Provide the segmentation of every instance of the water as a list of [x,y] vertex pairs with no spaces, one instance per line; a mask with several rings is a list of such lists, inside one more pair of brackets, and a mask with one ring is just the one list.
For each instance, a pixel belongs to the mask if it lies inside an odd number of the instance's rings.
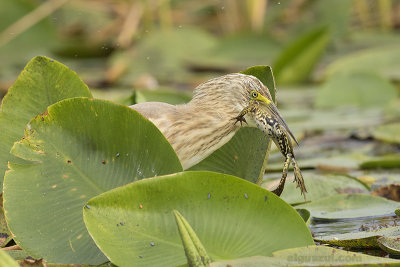
[[[312,220],[310,226],[311,232],[314,237],[319,237],[331,235],[360,232],[361,231],[368,231],[386,228],[389,227],[400,226],[400,218],[394,215],[392,216],[387,216],[381,217],[377,216],[373,217],[369,217],[350,219],[326,220],[324,219]],[[386,257],[395,257],[391,255],[380,249],[353,248],[341,247],[337,248],[354,252],[358,252],[369,255],[373,256]],[[316,242],[317,246],[321,243]],[[329,245],[335,247],[337,246]]]
[[374,230],[390,227],[396,226],[400,226],[400,218],[394,215],[390,216],[381,217],[377,216],[373,217],[367,217],[351,219],[326,220],[322,219],[317,220],[313,219],[310,225],[310,228],[312,232],[314,237],[319,237],[323,236],[330,235],[340,234]]

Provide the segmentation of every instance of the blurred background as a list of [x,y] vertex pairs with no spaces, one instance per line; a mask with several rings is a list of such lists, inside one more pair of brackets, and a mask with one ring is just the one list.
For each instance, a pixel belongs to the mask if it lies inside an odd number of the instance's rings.
[[[189,101],[194,87],[205,80],[228,73],[237,72],[254,65],[272,65],[277,85],[278,106],[293,132],[302,141],[296,151],[297,159],[307,178],[334,174],[354,177],[370,185],[373,193],[400,200],[400,189],[392,184],[400,184],[400,34],[400,0],[394,0],[225,0],[47,0],[0,0],[0,97],[4,96],[27,62],[36,55],[44,55],[54,58],[77,72],[96,97],[108,99],[124,104],[132,104],[145,101],[159,101],[177,104]],[[268,187],[274,183],[271,178],[279,178],[282,167],[282,156],[273,148],[264,186]],[[291,203],[302,200],[299,194],[293,194],[292,198]]]

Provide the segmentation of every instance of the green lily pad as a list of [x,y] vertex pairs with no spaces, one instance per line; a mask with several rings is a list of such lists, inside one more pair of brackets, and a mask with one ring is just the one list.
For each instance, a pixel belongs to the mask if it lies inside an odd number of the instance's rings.
[[307,226],[308,225],[309,225],[311,221],[310,218],[311,220],[311,213],[306,209],[296,209],[296,210],[303,219]]
[[28,122],[35,116],[44,112],[48,106],[63,99],[81,96],[86,97],[92,97],[87,87],[74,72],[70,70],[65,66],[57,62],[45,57],[34,57],[27,65],[13,85],[8,91],[2,102],[0,118],[0,189],[4,183],[2,178],[7,167],[8,161],[19,162],[24,162],[9,153],[13,143],[23,137],[25,128]]
[[315,241],[328,244],[345,247],[374,248],[379,248],[378,239],[383,236],[388,237],[396,237],[400,235],[400,227],[391,227],[377,230],[369,231],[364,231],[352,233],[329,235],[318,237],[315,238]]
[[20,260],[24,260],[28,257],[30,256],[24,251],[22,250],[6,250],[7,254],[15,260],[19,261]]
[[[102,100],[93,100],[85,98],[75,98],[59,102],[49,107],[46,113],[33,119],[26,130],[24,139],[15,143],[11,153],[31,163],[27,164],[10,163],[10,170],[6,173],[4,187],[4,206],[8,225],[17,244],[34,258],[43,258],[50,263],[99,264],[107,260],[89,236],[82,219],[82,206],[88,199],[110,189],[140,179],[181,171],[182,167],[174,151],[165,138],[152,123],[130,108]],[[32,211],[36,216],[28,216]]]
[[394,155],[388,155],[380,157],[376,157],[363,161],[360,165],[361,168],[365,169],[384,168],[386,169],[391,168],[400,168],[400,155],[396,154],[392,154]]
[[400,208],[400,203],[375,196],[363,194],[350,194],[348,195],[342,194],[331,196],[308,203],[296,206],[296,208],[301,208],[308,209],[311,213],[311,217],[322,219],[339,219],[375,216],[393,214],[395,210]]
[[322,55],[329,41],[330,37],[329,30],[325,27],[321,28],[318,28],[306,33],[298,38],[286,48],[281,53],[274,63],[273,66],[276,78],[279,84],[283,84],[298,83],[306,80],[309,76],[314,67]]
[[384,108],[383,113],[385,120],[385,121],[390,122],[400,121],[400,98],[396,98],[398,99],[394,99]]
[[389,236],[384,236],[377,238],[377,242],[380,248],[385,251],[392,255],[400,255],[400,236],[393,237]]
[[[189,170],[198,171],[202,170],[213,171],[233,175],[247,180],[257,184],[261,183],[264,174],[269,153],[270,139],[262,132],[258,128],[243,127],[238,131],[230,141],[214,152],[208,157],[196,165],[190,168]],[[260,79],[270,92],[272,98],[276,103],[275,94],[276,96],[275,83],[271,67],[267,66],[255,66],[241,72],[244,74],[252,75]]]
[[[307,172],[303,174],[305,183],[307,186],[307,191],[306,200],[314,202],[314,201],[330,196],[339,194],[358,193],[369,193],[368,187],[364,184],[358,180],[354,178],[342,175],[324,175],[306,174]],[[304,198],[298,193],[298,189],[295,183],[287,183],[281,197],[283,199],[287,202],[291,204],[295,204],[304,202]],[[265,185],[268,189],[268,185],[272,185],[276,182],[270,182]]]
[[[353,73],[362,71],[365,72],[371,72],[378,73],[385,77],[399,79],[400,61],[400,52],[398,48],[398,43],[395,45],[381,45],[377,47],[362,50],[345,56],[340,58],[328,65],[326,72],[326,76],[332,76],[338,73]],[[376,90],[378,91],[383,93],[381,90]]]
[[20,266],[12,257],[7,254],[7,252],[0,250],[0,266],[9,267],[18,267]]
[[[3,207],[0,207],[0,247],[3,247],[7,245],[9,241],[11,241],[13,237],[9,229],[8,228],[5,217]],[[2,196],[0,199],[1,203],[2,201]]]
[[399,260],[392,259],[372,256],[358,253],[351,252],[324,246],[308,246],[306,247],[301,247],[282,250],[274,252],[272,257],[267,257],[259,256],[232,260],[216,262],[211,263],[211,267],[224,267],[228,266],[243,267],[251,266],[254,267],[260,267],[269,266],[273,267],[306,266],[381,266],[397,266],[400,262]]
[[263,255],[269,255],[276,250],[313,244],[309,230],[303,220],[293,208],[271,192],[244,180],[233,176],[210,172],[185,172],[152,179],[146,179],[115,189],[91,199],[84,208],[84,220],[89,231],[98,246],[114,264],[122,266],[174,266],[186,263],[186,259],[173,214],[173,210],[179,210],[196,233],[208,254],[214,260]]
[[397,144],[400,144],[400,122],[396,123],[388,124],[378,126],[377,128],[373,129],[372,134],[374,138],[385,142]]
[[397,98],[397,89],[391,82],[375,73],[361,72],[347,72],[345,73],[338,73],[330,77],[328,81],[323,85],[316,98],[316,106],[322,108],[329,108],[345,106],[356,106],[365,108],[376,107],[384,107],[393,99]]

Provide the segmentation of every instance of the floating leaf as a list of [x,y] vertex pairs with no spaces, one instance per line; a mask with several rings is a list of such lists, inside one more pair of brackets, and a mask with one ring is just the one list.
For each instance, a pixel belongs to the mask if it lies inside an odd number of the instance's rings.
[[282,250],[274,252],[272,257],[265,257],[259,256],[225,261],[215,262],[211,263],[211,267],[224,267],[228,266],[243,267],[251,266],[254,267],[260,267],[269,266],[273,267],[304,266],[371,266],[398,266],[399,262],[398,260],[373,256],[351,252],[324,246],[308,246],[306,247],[301,247]]
[[276,250],[313,244],[309,231],[303,220],[293,208],[271,192],[237,177],[210,172],[185,172],[152,179],[146,179],[115,189],[91,199],[84,210],[84,220],[89,231],[98,246],[113,263],[120,266],[174,266],[187,263],[172,211],[179,210],[191,226],[213,260],[228,259],[258,255],[269,255]]
[[377,128],[373,129],[372,134],[374,138],[385,142],[397,144],[400,144],[400,122],[396,123],[388,124],[378,126]]
[[360,194],[352,194],[348,195],[340,194],[331,196],[305,204],[296,206],[296,208],[303,208],[308,210],[311,212],[311,216],[315,218],[326,219],[337,219],[352,218],[384,215],[393,214],[396,209],[400,208],[400,203],[375,196]]
[[281,52],[280,56],[274,62],[273,66],[276,78],[279,84],[299,83],[306,80],[325,50],[330,38],[330,34],[326,27],[315,29],[302,35]]
[[[13,237],[8,228],[5,217],[3,207],[0,207],[0,247],[2,247],[6,246],[8,242],[12,240]],[[3,200],[1,196],[0,198],[0,202],[4,201]]]
[[[307,186],[307,190],[308,192],[306,196],[306,201],[314,201],[329,196],[346,193],[369,193],[368,187],[357,179],[342,175],[318,175],[308,174],[305,171],[304,176],[305,183]],[[281,197],[283,199],[287,202],[291,204],[301,203],[304,202],[304,198],[298,194],[298,190],[295,183],[287,183]],[[266,184],[267,189],[269,189],[268,184],[272,186],[275,182],[270,182]]]
[[320,237],[316,237],[315,239],[317,242],[329,244],[339,246],[346,247],[373,248],[377,248],[379,247],[378,243],[378,239],[383,236],[388,237],[395,237],[400,235],[400,227],[391,227],[377,230],[369,231],[364,231],[353,233],[340,234],[332,235],[328,235]]
[[[154,125],[132,109],[106,101],[83,98],[75,98],[59,102],[49,107],[46,113],[33,119],[25,133],[25,138],[15,144],[11,153],[31,163],[23,165],[12,163],[5,177],[4,194],[4,204],[8,225],[18,245],[32,257],[41,258],[53,263],[100,264],[106,260],[87,233],[82,217],[82,207],[88,199],[110,189],[139,179],[181,171],[180,163],[174,151],[165,138]],[[25,217],[34,211],[35,216]]]
[[356,106],[365,108],[374,107],[383,107],[389,103],[393,99],[397,97],[397,88],[387,80],[375,73],[357,72],[353,72],[349,73],[339,73],[329,78],[329,80],[323,85],[316,98],[316,107],[331,108],[345,106]]
[[311,213],[306,209],[296,209],[296,210],[303,219],[306,224],[309,225],[310,223]]
[[[332,76],[341,73],[373,72],[381,75],[384,77],[399,79],[400,61],[400,52],[398,48],[398,44],[395,45],[383,45],[376,47],[362,50],[342,57],[331,63],[326,70],[326,76]],[[398,40],[396,40],[397,44]]]
[[0,250],[0,266],[9,267],[18,267],[20,266],[12,257],[7,254],[7,252]]
[[7,167],[8,161],[19,162],[24,162],[12,156],[9,152],[14,142],[23,137],[25,128],[28,122],[35,116],[44,112],[48,106],[63,99],[81,96],[86,97],[92,97],[87,87],[74,72],[70,70],[65,66],[57,62],[45,57],[34,57],[27,65],[2,101],[0,119],[0,188],[4,182],[2,178]]
[[[260,183],[265,171],[266,163],[269,153],[269,148],[270,144],[269,139],[263,132],[256,128],[244,127],[239,130],[229,142],[213,153],[208,157],[196,165],[190,168],[190,170],[206,170],[233,175],[245,179],[254,183]],[[242,72],[242,73],[254,76],[261,80],[268,89],[274,101],[275,101],[275,83],[271,67],[267,66],[254,66]]]
[[377,239],[377,242],[380,248],[392,255],[400,255],[400,236],[393,237],[389,236],[382,236]]
[[383,168],[387,169],[390,168],[399,168],[400,166],[400,155],[396,154],[392,154],[394,155],[388,155],[380,157],[375,157],[368,160],[363,161],[360,165],[360,167],[364,169]]

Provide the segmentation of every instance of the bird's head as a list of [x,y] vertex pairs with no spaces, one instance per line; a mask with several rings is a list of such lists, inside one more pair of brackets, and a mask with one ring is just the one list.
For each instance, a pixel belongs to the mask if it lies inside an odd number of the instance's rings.
[[234,73],[212,79],[201,84],[195,89],[194,93],[193,102],[203,105],[218,106],[224,106],[225,108],[233,110],[235,113],[239,112],[253,101],[252,97],[252,93],[255,92],[259,94],[257,101],[263,100],[267,102],[272,102],[271,96],[269,91],[259,79],[253,76],[238,73]]
[[[257,78],[251,75],[242,74],[238,73],[234,73],[215,78],[205,82],[197,87],[194,92],[194,96],[191,104],[195,106],[200,107],[202,111],[209,113],[217,113],[222,115],[227,121],[239,115],[242,111],[244,109],[253,103],[256,103],[263,107],[263,109],[279,122],[287,131],[293,137],[289,129],[272,100],[271,96],[267,87]],[[255,118],[249,113],[246,118],[250,126],[255,126]]]

